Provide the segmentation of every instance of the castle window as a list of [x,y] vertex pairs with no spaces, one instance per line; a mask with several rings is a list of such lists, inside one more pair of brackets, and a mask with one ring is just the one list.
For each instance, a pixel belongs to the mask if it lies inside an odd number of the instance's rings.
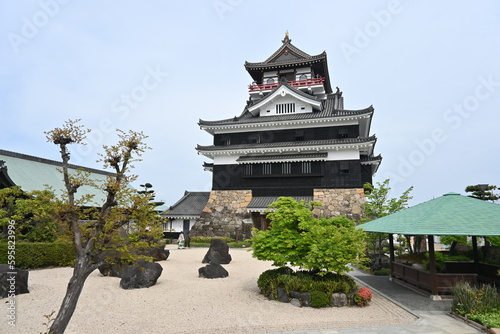
[[307,80],[308,79],[306,74],[302,74],[301,76],[300,74],[299,80]]
[[220,144],[224,146],[226,146],[230,145],[230,136],[226,135],[220,138]]
[[286,162],[282,164],[282,174],[291,174],[291,163],[287,162]]
[[252,144],[256,144],[260,143],[260,139],[258,134],[253,134],[248,137],[248,143]]
[[283,104],[277,104],[276,107],[276,114],[282,114],[295,113],[295,103],[285,103]]
[[301,166],[301,170],[302,174],[310,174],[312,169],[311,168],[311,162],[302,162]]
[[341,161],[339,170],[340,174],[349,174],[349,162],[347,161]]
[[276,82],[275,81],[274,78],[271,78],[267,79],[266,83],[268,84],[272,84]]
[[253,169],[253,165],[249,164],[245,164],[247,165],[244,165],[244,175],[252,175]]
[[348,134],[349,134],[348,128],[342,127],[341,129],[340,127],[338,134],[339,138],[348,138]]
[[295,141],[304,141],[305,139],[304,134],[304,130],[296,130],[295,133]]
[[269,163],[265,163],[267,164],[263,164],[263,168],[262,170],[264,175],[270,175],[272,172],[272,165]]

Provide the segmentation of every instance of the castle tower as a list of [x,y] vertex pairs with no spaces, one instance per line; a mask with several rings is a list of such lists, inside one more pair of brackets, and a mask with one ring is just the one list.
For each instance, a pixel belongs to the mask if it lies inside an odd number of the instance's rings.
[[194,235],[247,236],[250,227],[266,228],[267,223],[263,214],[266,207],[280,196],[289,196],[297,199],[312,200],[324,203],[323,207],[316,208],[314,214],[328,216],[345,215],[354,219],[359,218],[364,197],[363,184],[372,181],[372,176],[377,170],[382,158],[374,155],[376,137],[370,134],[370,126],[374,110],[372,106],[359,110],[344,110],[344,99],[339,88],[332,90],[328,70],[326,52],[311,56],[293,45],[287,33],[280,47],[264,62],[245,62],[245,68],[254,81],[248,86],[249,98],[240,116],[213,121],[199,120],[199,127],[213,136],[213,144],[207,146],[197,145],[197,152],[212,160],[203,167],[212,172],[212,192],[204,212],[193,228]]

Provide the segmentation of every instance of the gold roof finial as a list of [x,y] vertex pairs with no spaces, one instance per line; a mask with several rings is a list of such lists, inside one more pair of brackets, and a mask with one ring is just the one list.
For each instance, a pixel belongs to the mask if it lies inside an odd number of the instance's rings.
[[286,30],[285,37],[282,41],[282,43],[289,43],[291,42],[291,38],[290,40],[288,30]]

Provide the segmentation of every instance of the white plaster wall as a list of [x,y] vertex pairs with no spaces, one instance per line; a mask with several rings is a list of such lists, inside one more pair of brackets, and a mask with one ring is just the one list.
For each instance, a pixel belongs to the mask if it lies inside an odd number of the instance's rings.
[[359,151],[357,150],[341,150],[337,151],[332,151],[328,152],[327,160],[329,161],[348,160],[353,160],[360,159]]

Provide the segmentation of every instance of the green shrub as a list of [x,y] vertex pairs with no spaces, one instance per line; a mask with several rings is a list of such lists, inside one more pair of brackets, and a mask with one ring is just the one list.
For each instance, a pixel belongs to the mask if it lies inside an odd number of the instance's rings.
[[[444,253],[440,252],[435,252],[436,270],[439,272],[443,271],[446,267],[445,261],[471,261],[471,259],[465,255],[458,255],[450,256]],[[429,254],[425,252],[425,259],[423,262],[424,268],[429,271]]]
[[500,328],[500,310],[493,310],[495,311],[490,313],[472,314],[468,318],[474,321],[478,322],[490,328]]
[[325,307],[330,305],[330,298],[328,294],[322,291],[311,291],[310,295],[311,295],[310,307],[318,308]]
[[259,288],[262,293],[268,297],[271,293],[276,300],[277,296],[277,287],[284,287],[287,293],[291,291],[303,292],[320,291],[329,296],[334,293],[343,293],[347,294],[356,289],[356,285],[354,281],[351,277],[344,275],[340,275],[332,273],[327,273],[321,276],[314,272],[310,271],[299,271],[295,272],[291,269],[287,267],[279,267],[281,268],[264,271],[260,276],[257,282]]
[[[73,245],[71,242],[36,243],[26,242],[17,242],[15,245],[15,266],[24,269],[31,269],[49,267],[70,266],[74,264],[75,257],[75,253]],[[0,243],[0,263],[8,263],[8,243]]]
[[474,287],[467,283],[462,282],[455,285],[453,292],[452,312],[453,311],[463,316],[466,316],[472,320],[479,322],[490,327],[494,327],[500,325],[500,318],[499,314],[500,306],[500,295],[496,287],[489,285],[484,285],[480,287]]

